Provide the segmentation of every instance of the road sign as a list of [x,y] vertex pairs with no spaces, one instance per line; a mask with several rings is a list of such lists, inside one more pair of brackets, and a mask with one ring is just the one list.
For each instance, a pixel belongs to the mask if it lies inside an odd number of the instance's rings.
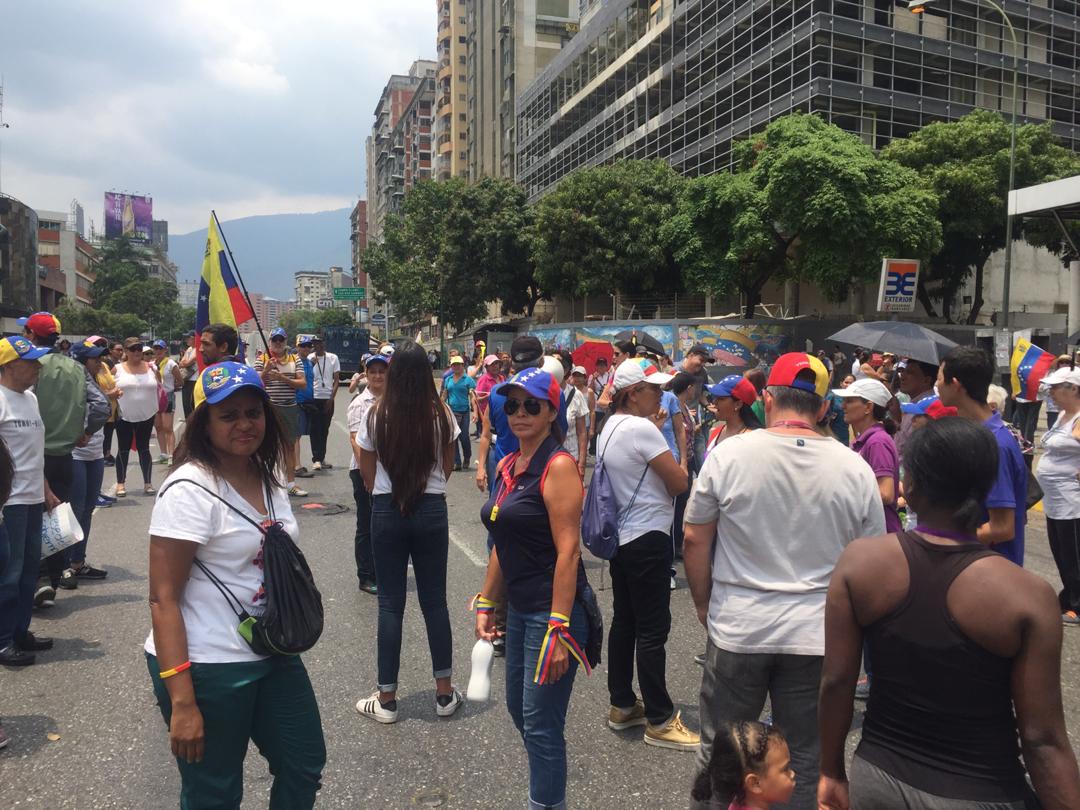
[[356,301],[366,299],[366,287],[338,287],[333,289],[333,299],[337,301],[347,300]]
[[380,313],[375,313],[370,315],[370,319],[371,323],[376,324],[385,324],[387,319],[387,315]]
[[878,300],[877,311],[893,313],[914,312],[920,263],[916,260],[896,259],[887,258],[883,261]]

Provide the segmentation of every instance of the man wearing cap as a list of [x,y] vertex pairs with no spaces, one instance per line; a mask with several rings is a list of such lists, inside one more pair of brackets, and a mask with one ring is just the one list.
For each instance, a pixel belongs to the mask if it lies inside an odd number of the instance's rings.
[[155,427],[159,449],[159,464],[170,464],[175,447],[174,421],[175,407],[175,389],[182,387],[183,377],[179,364],[170,356],[168,344],[159,338],[152,343],[154,361],[159,373],[159,378],[166,395],[167,403],[165,411],[158,412],[155,421]]
[[39,412],[37,398],[31,390],[39,377],[41,360],[49,350],[35,347],[25,338],[14,336],[0,340],[0,436],[10,456],[14,473],[11,492],[2,510],[9,554],[5,565],[0,565],[0,665],[19,666],[34,664],[34,652],[51,648],[52,640],[33,636],[29,631],[36,582],[40,563],[43,504],[53,509],[59,502],[50,490],[44,476],[44,451],[45,428]]
[[194,407],[193,396],[195,381],[198,371],[198,337],[194,330],[188,330],[184,335],[186,346],[179,363],[183,379],[181,395],[185,421],[189,416]]
[[443,398],[447,403],[460,429],[458,440],[455,444],[454,470],[458,471],[471,465],[471,444],[469,434],[469,420],[473,405],[476,380],[465,373],[465,359],[457,354],[453,354],[449,359],[450,373],[443,381]]
[[1028,470],[1018,443],[999,413],[991,409],[986,398],[994,375],[994,361],[987,352],[972,346],[957,346],[942,360],[937,379],[937,390],[943,405],[957,408],[959,416],[980,422],[993,433],[999,449],[998,476],[984,504],[986,520],[977,531],[978,539],[1017,564],[1023,566],[1024,554]]
[[[53,349],[61,331],[60,322],[50,313],[38,312],[24,320],[25,337],[36,346],[47,350],[40,360],[41,369],[35,388],[42,421],[45,427],[45,477],[51,490],[60,501],[69,501],[73,470],[72,450],[77,446],[85,444],[94,433],[105,425],[111,412],[110,404],[85,367]],[[53,600],[66,566],[65,556],[62,552],[48,556],[44,562],[49,584],[42,584],[35,595],[35,601],[44,607]]]
[[372,500],[359,469],[361,449],[356,439],[363,429],[370,410],[384,392],[391,356],[377,353],[364,356],[364,367],[367,383],[363,391],[351,400],[347,410],[346,419],[352,453],[349,471],[357,513],[354,540],[354,551],[359,589],[374,596],[378,593],[376,573],[372,546],[371,521]]
[[339,387],[340,362],[336,354],[326,351],[323,338],[317,335],[313,337],[313,353],[307,358],[312,370],[312,400],[304,406],[308,417],[313,464],[313,470],[332,469],[333,465],[326,462],[325,457],[329,429],[334,413],[335,398]]
[[306,379],[303,367],[298,361],[297,356],[288,351],[286,330],[278,326],[270,332],[269,353],[259,353],[255,360],[254,368],[260,375],[269,398],[273,410],[279,418],[284,429],[284,439],[286,450],[286,468],[289,472],[287,485],[289,496],[304,497],[309,493],[297,486],[294,475],[297,465],[296,446],[299,435],[299,407],[297,403],[297,390],[306,387]]
[[776,724],[785,729],[793,769],[800,775],[789,807],[798,810],[816,808],[819,750],[817,719],[817,694],[823,663],[825,598],[831,574],[843,549],[855,538],[885,534],[885,518],[877,483],[867,463],[830,437],[821,436],[814,428],[827,410],[828,373],[820,361],[801,352],[781,355],[772,367],[764,396],[767,429],[732,436],[710,452],[700,473],[685,515],[684,567],[699,618],[709,634],[700,700],[701,733],[700,766],[708,764],[714,739],[732,721],[757,720],[768,696]]
[[501,363],[498,356],[494,354],[489,354],[483,358],[483,372],[476,381],[476,388],[474,393],[478,418],[478,431],[482,432],[484,417],[487,411],[489,403],[489,396],[492,389],[503,382],[503,377],[501,373]]
[[[909,358],[897,365],[900,391],[908,397],[911,403],[917,403],[936,397],[934,390],[938,369],[938,365]],[[902,408],[901,424],[895,438],[897,448],[902,460],[904,447],[913,427],[913,413]]]
[[313,349],[314,336],[309,334],[302,334],[297,336],[296,343],[298,362],[305,376],[305,386],[296,390],[296,398],[298,409],[298,420],[297,435],[295,443],[295,460],[296,468],[295,473],[297,477],[310,478],[315,476],[306,467],[300,464],[301,454],[301,437],[308,434],[310,442],[310,428],[307,407],[313,400],[313,370],[308,359]]

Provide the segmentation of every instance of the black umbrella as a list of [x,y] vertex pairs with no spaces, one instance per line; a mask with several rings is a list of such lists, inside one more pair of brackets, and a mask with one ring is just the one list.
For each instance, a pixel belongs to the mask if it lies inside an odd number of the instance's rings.
[[928,363],[935,364],[957,344],[945,337],[931,330],[914,323],[899,321],[874,321],[876,322],[855,323],[830,336],[828,340],[844,343],[872,350],[885,351],[901,356]]
[[638,345],[643,346],[651,352],[659,356],[663,356],[667,354],[666,350],[660,342],[643,330],[625,330],[615,335],[613,342],[630,341]]

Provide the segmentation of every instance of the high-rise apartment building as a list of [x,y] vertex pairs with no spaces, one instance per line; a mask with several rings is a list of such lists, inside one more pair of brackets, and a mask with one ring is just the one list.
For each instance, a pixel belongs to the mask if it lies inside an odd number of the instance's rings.
[[367,200],[359,200],[350,215],[351,269],[352,274],[357,280],[358,286],[365,286],[366,276],[362,269],[363,253],[367,246],[368,239],[367,210]]
[[[398,208],[405,192],[406,166],[411,169],[410,176],[417,177],[425,167],[429,177],[431,170],[431,118],[434,101],[434,85],[437,63],[429,60],[417,60],[411,66],[408,75],[392,75],[386,84],[374,111],[375,120],[370,137],[366,140],[367,200],[368,236],[379,241],[386,216]],[[398,126],[408,111],[412,121],[408,128],[410,136],[415,135],[415,143],[407,144],[405,129]],[[421,100],[410,110],[418,91],[423,85],[426,101]]]
[[39,284],[40,308],[47,310],[52,309],[64,300],[86,304],[91,304],[91,288],[95,278],[93,267],[96,253],[92,245],[75,229],[69,212],[38,210],[38,266],[46,271],[42,276],[39,269]]
[[[771,120],[796,110],[816,113],[878,148],[932,121],[957,119],[977,107],[1012,112],[1012,41],[998,14],[981,3],[941,0],[915,16],[898,0],[813,0],[809,2],[754,3],[723,0],[606,0],[589,15],[580,33],[519,97],[517,179],[535,200],[573,170],[622,158],[663,158],[686,176],[708,174],[730,168],[733,141],[765,127]],[[1019,112],[1024,121],[1048,121],[1069,148],[1080,147],[1080,5],[1074,0],[1038,0],[1005,4],[1020,41]]]
[[436,153],[436,178],[440,180],[468,176],[468,145],[467,134],[469,129],[467,67],[467,0],[436,0],[438,12],[437,47],[438,69],[436,77],[436,106],[435,129]]
[[515,153],[517,118],[516,95],[539,75],[577,31],[581,0],[468,0],[467,68],[468,176],[474,181],[484,176],[515,178]]
[[284,301],[266,296],[260,293],[250,293],[250,301],[253,313],[264,331],[268,332],[279,326],[280,318],[285,314],[297,308],[295,301]]

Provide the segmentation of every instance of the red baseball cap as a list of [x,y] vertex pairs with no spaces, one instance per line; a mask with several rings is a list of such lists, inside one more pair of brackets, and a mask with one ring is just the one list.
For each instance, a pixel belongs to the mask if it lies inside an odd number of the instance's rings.
[[[819,359],[804,353],[793,352],[781,355],[772,366],[767,383],[768,386],[777,386],[790,387],[816,394],[821,397],[825,397],[829,388],[829,374]],[[814,383],[796,378],[802,371],[811,371],[814,375]]]
[[59,321],[53,314],[46,312],[37,312],[26,318],[22,318],[18,319],[17,323],[24,326],[39,337],[47,337],[61,332],[61,326]]

